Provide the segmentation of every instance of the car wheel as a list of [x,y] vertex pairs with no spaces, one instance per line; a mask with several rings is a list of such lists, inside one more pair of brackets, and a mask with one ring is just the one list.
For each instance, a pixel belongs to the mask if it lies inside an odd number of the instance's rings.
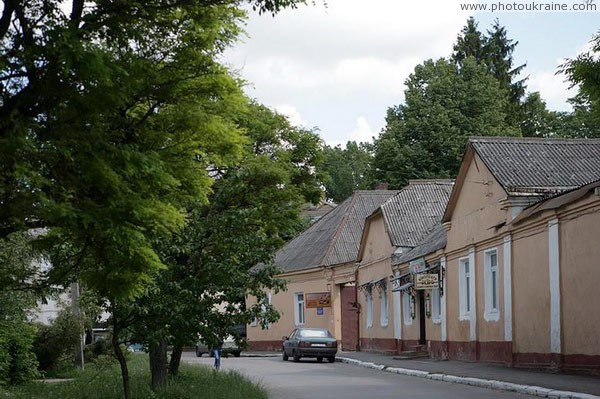
[[299,361],[301,357],[298,353],[294,352],[293,357],[293,361],[295,362],[299,362]]
[[320,363],[323,361],[323,357],[317,357],[317,362]]
[[334,363],[335,361],[335,356],[330,356],[332,357],[328,357],[328,361],[331,363]]
[[285,349],[283,349],[283,356],[282,354],[283,361],[287,361],[289,357],[288,356],[286,352],[285,353]]
[[234,351],[234,357],[240,357],[241,353],[240,351],[236,351],[235,353]]
[[197,357],[201,357],[202,356],[202,352],[199,351],[197,347],[195,352]]

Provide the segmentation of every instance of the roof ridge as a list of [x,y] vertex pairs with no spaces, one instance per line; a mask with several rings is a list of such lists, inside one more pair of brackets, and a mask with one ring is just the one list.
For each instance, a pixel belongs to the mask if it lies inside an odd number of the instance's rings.
[[556,138],[534,137],[501,136],[470,136],[468,139],[469,142],[485,143],[486,142],[520,142],[525,143],[530,142],[538,144],[550,144],[556,142],[570,143],[575,144],[587,142],[600,142],[600,138]]

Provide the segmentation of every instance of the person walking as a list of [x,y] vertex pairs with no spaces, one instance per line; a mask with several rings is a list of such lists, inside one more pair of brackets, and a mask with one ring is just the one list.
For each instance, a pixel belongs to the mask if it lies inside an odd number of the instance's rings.
[[217,345],[213,348],[214,360],[214,366],[216,370],[219,370],[220,368],[221,353],[222,347],[222,341],[220,338]]

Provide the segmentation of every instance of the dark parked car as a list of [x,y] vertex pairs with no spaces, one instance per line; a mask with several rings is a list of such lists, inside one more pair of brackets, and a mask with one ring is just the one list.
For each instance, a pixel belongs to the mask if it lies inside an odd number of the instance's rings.
[[329,362],[334,363],[337,350],[337,341],[327,329],[321,328],[297,328],[291,333],[289,337],[283,337],[283,360],[287,361],[289,357],[293,358],[294,362],[298,362],[303,357],[316,358],[318,362],[322,362],[323,358],[327,358]]

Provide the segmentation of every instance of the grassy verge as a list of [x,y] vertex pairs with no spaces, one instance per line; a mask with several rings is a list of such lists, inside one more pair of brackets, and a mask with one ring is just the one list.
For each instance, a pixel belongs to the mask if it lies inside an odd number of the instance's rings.
[[[147,355],[137,354],[128,362],[134,399],[196,399],[200,398],[221,399],[267,399],[268,395],[264,389],[254,384],[243,376],[235,372],[221,371],[216,371],[210,367],[202,366],[181,365],[180,375],[175,379],[170,380],[168,386],[154,393],[150,388],[150,378]],[[115,399],[123,397],[119,365],[112,364],[86,366],[86,370],[75,375],[75,380],[53,384],[37,382],[17,387],[0,388],[0,398],[29,399]]]

